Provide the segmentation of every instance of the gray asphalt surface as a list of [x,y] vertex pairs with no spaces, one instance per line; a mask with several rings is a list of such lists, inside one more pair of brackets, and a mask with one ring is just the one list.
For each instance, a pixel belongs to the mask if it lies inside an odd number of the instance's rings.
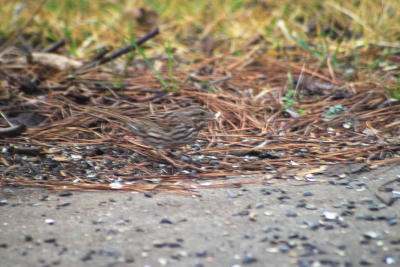
[[[387,266],[400,266],[400,201],[387,205],[388,201],[397,197],[400,191],[400,166],[391,165],[365,172],[338,177],[315,176],[316,182],[288,180],[271,185],[247,185],[240,188],[206,189],[200,191],[201,197],[164,194],[147,195],[131,192],[75,192],[71,194],[53,193],[39,188],[0,187],[0,266],[7,266]],[[386,192],[377,190],[386,183]]]

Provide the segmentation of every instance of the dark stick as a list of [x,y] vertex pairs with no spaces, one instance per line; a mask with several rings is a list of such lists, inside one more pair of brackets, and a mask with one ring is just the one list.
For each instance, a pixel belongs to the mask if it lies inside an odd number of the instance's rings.
[[[106,63],[116,58],[133,50],[135,50],[135,46],[133,45],[128,45],[120,50],[108,56],[101,59],[102,60],[92,62],[78,70],[77,73],[82,73],[92,68]],[[155,27],[155,29],[148,33],[144,36],[137,40],[135,42],[136,45],[140,45],[149,39],[153,37],[159,33],[159,29]]]
[[61,39],[63,40],[58,41],[55,43],[43,49],[41,52],[43,52],[47,53],[56,51],[57,49],[65,45],[66,42],[65,39]]
[[95,55],[92,61],[98,61],[105,57],[105,56],[109,51],[110,53],[110,49],[106,47],[102,47],[104,48],[101,48],[97,55]]

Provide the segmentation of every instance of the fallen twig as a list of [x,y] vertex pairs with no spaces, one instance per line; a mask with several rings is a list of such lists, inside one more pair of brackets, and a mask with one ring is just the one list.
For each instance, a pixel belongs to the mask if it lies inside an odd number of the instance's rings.
[[[134,45],[129,45],[110,55],[99,60],[96,60],[86,65],[81,68],[75,73],[80,74],[81,74],[86,72],[92,68],[96,67],[97,66],[102,65],[110,61],[135,49]],[[146,41],[153,37],[159,33],[159,29],[155,27],[155,29],[148,33],[144,36],[137,40],[135,42],[136,45],[140,45]]]

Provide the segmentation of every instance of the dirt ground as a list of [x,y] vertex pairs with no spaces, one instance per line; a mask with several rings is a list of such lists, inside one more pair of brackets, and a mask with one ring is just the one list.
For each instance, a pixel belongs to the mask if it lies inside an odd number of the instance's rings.
[[[248,185],[237,188],[209,189],[200,190],[201,197],[166,194],[146,194],[131,192],[51,192],[38,188],[0,187],[0,266],[7,266],[310,266],[400,266],[400,229],[398,220],[400,215],[399,200],[388,206],[388,200],[400,198],[400,166],[392,165],[365,172],[337,177],[318,176],[311,182],[289,180],[270,185]],[[384,191],[377,189],[386,183]]]

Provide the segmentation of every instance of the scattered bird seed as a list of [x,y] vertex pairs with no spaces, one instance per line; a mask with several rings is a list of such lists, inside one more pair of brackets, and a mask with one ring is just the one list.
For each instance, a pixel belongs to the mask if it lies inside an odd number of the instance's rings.
[[150,192],[146,191],[145,193],[144,191],[144,196],[148,198],[152,198],[153,196]]
[[163,224],[173,224],[172,221],[168,220],[170,219],[164,218],[162,219],[161,219],[160,223]]
[[70,191],[63,191],[59,193],[58,196],[63,197],[71,196],[73,193]]
[[56,241],[56,239],[54,238],[48,238],[50,239],[45,239],[44,242],[47,243],[55,243]]
[[336,220],[338,218],[338,214],[334,212],[326,211],[324,211],[322,215],[326,220]]
[[52,225],[56,222],[55,221],[54,219],[47,218],[49,219],[45,219],[45,223],[50,224],[48,225]]
[[305,208],[308,210],[317,210],[317,206],[316,206],[312,204],[307,204]]
[[71,202],[64,202],[58,205],[57,204],[57,208],[65,207],[71,205]]

